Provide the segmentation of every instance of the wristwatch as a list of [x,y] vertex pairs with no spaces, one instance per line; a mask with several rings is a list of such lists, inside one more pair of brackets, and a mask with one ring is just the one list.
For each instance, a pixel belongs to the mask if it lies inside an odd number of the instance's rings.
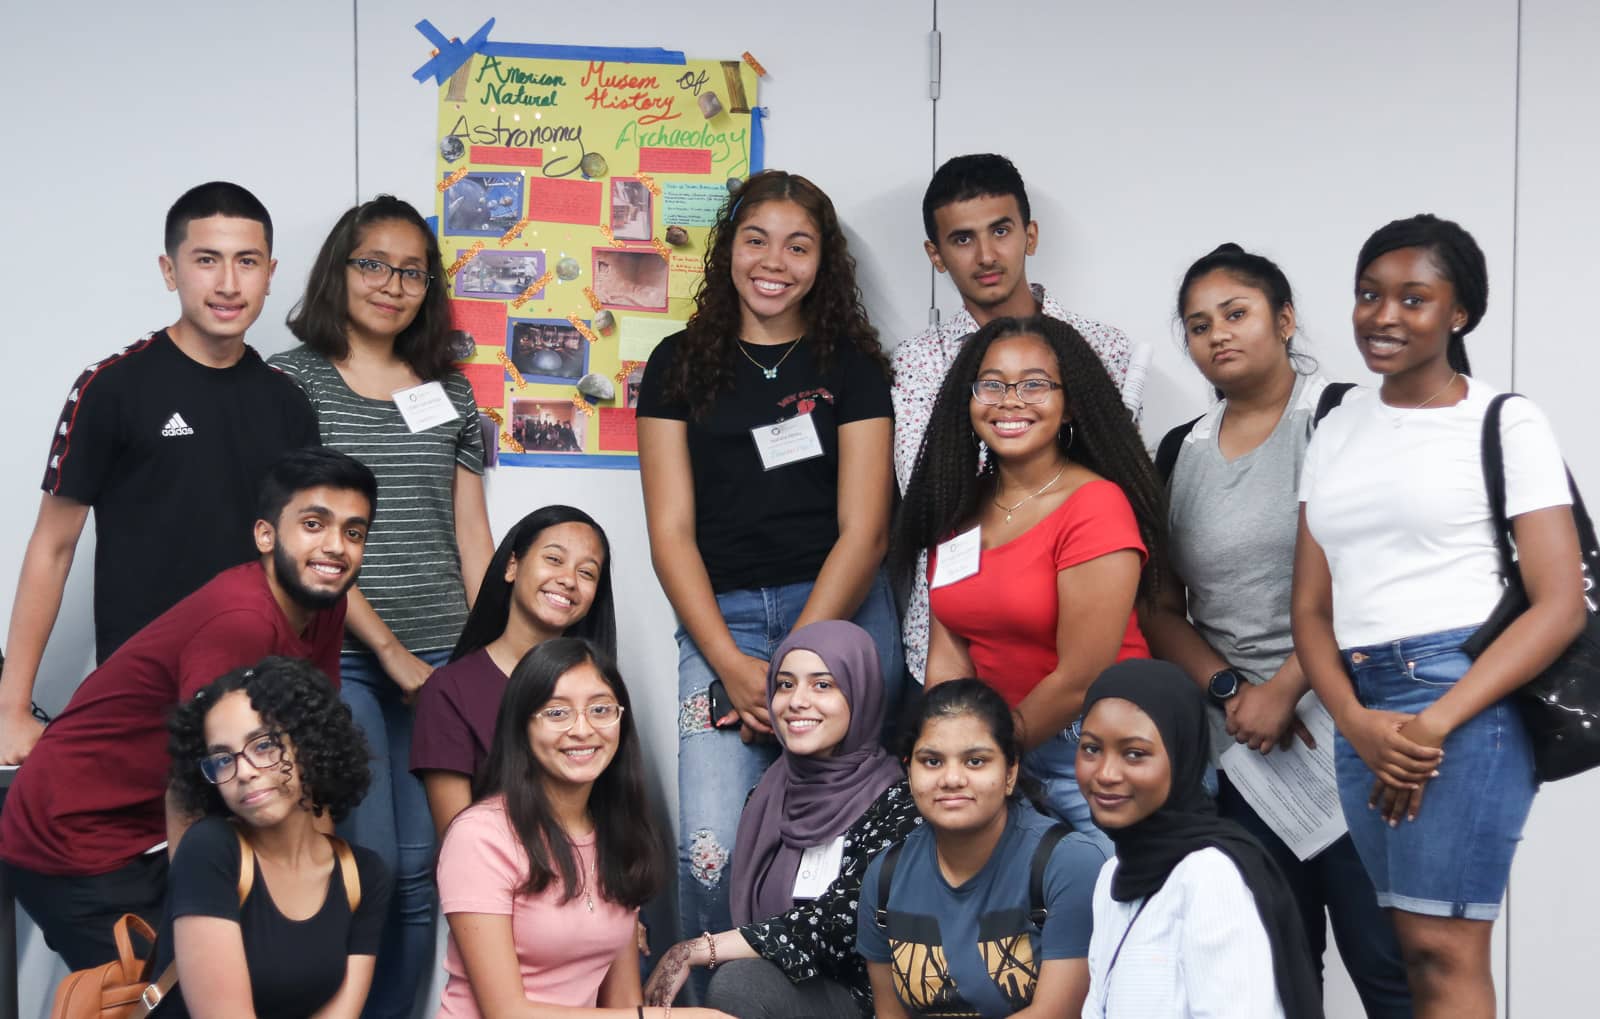
[[1234,697],[1246,682],[1236,669],[1228,667],[1218,671],[1210,677],[1207,686],[1207,691],[1212,702],[1218,706],[1225,706],[1228,700]]

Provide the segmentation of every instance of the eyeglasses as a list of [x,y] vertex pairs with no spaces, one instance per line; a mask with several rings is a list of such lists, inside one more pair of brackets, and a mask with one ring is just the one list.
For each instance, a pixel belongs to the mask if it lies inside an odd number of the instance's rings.
[[[582,709],[581,713],[586,715],[592,728],[605,729],[615,726],[621,719],[624,709],[621,705],[614,703],[596,703]],[[576,723],[580,710],[567,707],[549,707],[536,713],[535,717],[546,727],[552,730],[564,732],[573,728]]]
[[986,405],[997,405],[1002,403],[1008,390],[1014,390],[1018,398],[1025,404],[1039,404],[1045,402],[1053,391],[1064,388],[1061,384],[1049,380],[1033,378],[1013,383],[1008,383],[995,379],[979,379],[972,384],[972,392],[975,399]]
[[210,754],[200,759],[199,766],[203,777],[214,786],[224,784],[236,777],[238,760],[241,756],[259,771],[277,766],[282,762],[285,752],[281,733],[273,732],[256,737],[250,741],[238,752],[222,752]]
[[420,294],[425,292],[428,286],[436,277],[418,268],[400,268],[376,259],[368,258],[348,258],[346,264],[357,269],[367,286],[377,289],[386,286],[394,275],[398,275],[401,280],[402,291],[412,294]]

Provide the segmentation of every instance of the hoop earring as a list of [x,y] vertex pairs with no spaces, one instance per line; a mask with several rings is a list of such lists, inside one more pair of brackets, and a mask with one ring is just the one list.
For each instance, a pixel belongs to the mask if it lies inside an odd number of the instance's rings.
[[1075,439],[1075,427],[1072,419],[1068,419],[1063,425],[1059,433],[1063,437],[1063,449],[1071,449]]

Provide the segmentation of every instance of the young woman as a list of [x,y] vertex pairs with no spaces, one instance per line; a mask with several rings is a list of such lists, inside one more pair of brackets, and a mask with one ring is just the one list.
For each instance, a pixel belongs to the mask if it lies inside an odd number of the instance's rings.
[[[638,908],[665,884],[664,843],[652,820],[645,793],[643,763],[626,688],[614,665],[593,644],[578,638],[556,637],[533,647],[514,669],[498,714],[493,745],[476,789],[480,798],[456,818],[444,837],[438,868],[441,903],[450,927],[445,986],[438,1017],[561,1019],[581,1009],[616,1019],[667,1019],[672,1006],[643,1011],[635,930]],[[721,1016],[708,1010],[682,1009],[679,1016]]]
[[303,344],[270,360],[301,384],[318,415],[322,443],[360,459],[377,474],[386,507],[370,531],[360,586],[350,592],[341,692],[373,749],[376,764],[371,792],[343,829],[347,837],[378,852],[396,875],[397,891],[367,1017],[393,1019],[408,1016],[434,948],[432,871],[434,832],[422,786],[408,771],[412,721],[410,704],[435,667],[444,663],[462,625],[492,550],[482,479],[484,451],[470,384],[449,365],[447,297],[437,240],[413,207],[391,196],[381,196],[344,213],[324,243],[311,270],[306,291],[287,323]]
[[899,582],[908,583],[919,551],[930,548],[930,610],[928,685],[973,675],[993,685],[1019,714],[1027,771],[1043,786],[1047,803],[1080,831],[1094,832],[1072,775],[1079,707],[1088,684],[1113,661],[1150,654],[1134,613],[1136,600],[1153,596],[1165,529],[1163,499],[1139,433],[1097,356],[1073,328],[1053,318],[995,319],[964,344],[938,396],[901,512],[891,559]]
[[729,927],[727,869],[742,802],[778,752],[769,740],[746,741],[771,732],[764,701],[769,663],[778,644],[794,627],[822,619],[852,619],[873,635],[882,661],[890,717],[894,716],[903,668],[893,597],[879,569],[887,542],[893,481],[888,366],[863,308],[846,240],[827,195],[803,177],[773,169],[747,179],[713,226],[696,310],[685,330],[661,342],[645,367],[638,407],[640,464],[654,568],[678,618],[680,721],[680,922],[685,936]]
[[[962,679],[933,686],[908,714],[905,737],[909,748],[908,779],[914,801],[926,823],[911,833],[900,848],[877,856],[866,872],[859,897],[858,950],[866,961],[878,1019],[905,1019],[912,1016],[1053,1017],[1078,1015],[1087,990],[1092,888],[1108,853],[1082,832],[1048,834],[1058,823],[1036,812],[1017,795],[1022,747],[1009,704],[980,680]],[[886,897],[880,887],[891,853],[896,856]],[[1040,851],[1043,839],[1061,837]]]
[[1091,983],[1083,1014],[1088,1019],[1179,1019],[1224,1016],[1234,1019],[1322,1019],[1321,993],[1293,896],[1268,852],[1237,824],[1219,818],[1204,785],[1210,738],[1204,700],[1180,668],[1164,661],[1119,662],[1096,680],[1087,694],[1076,775],[1097,823],[1116,844],[1116,857],[1105,864],[1094,889],[1093,934],[1088,963]]
[[419,695],[409,764],[423,784],[438,835],[471,803],[471,782],[489,753],[500,703],[512,670],[531,648],[556,636],[581,637],[596,645],[607,658],[616,659],[616,631],[608,538],[591,516],[571,506],[549,505],[527,515],[504,536],[489,567],[449,663],[431,676]]
[[369,783],[367,744],[321,672],[304,661],[269,656],[253,667],[230,672],[201,690],[170,719],[171,788],[177,807],[202,817],[181,838],[169,873],[167,909],[157,945],[156,972],[161,974],[176,957],[178,984],[155,1012],[163,1019],[193,1015],[278,1019],[355,1019],[367,997],[390,893],[389,875],[376,854],[321,833],[319,818],[342,819],[361,798]]
[[855,951],[856,909],[862,875],[874,854],[904,837],[921,821],[899,765],[879,743],[885,701],[876,646],[867,632],[847,621],[820,621],[797,629],[778,647],[769,675],[767,705],[782,751],[744,807],[733,858],[732,913],[739,928],[683,941],[666,952],[646,987],[646,1000],[659,1005],[672,1000],[692,967],[714,967],[707,1003],[744,1019],[806,1015],[872,1015],[872,995],[863,963]]
[[1566,649],[1585,622],[1583,579],[1564,463],[1547,419],[1529,400],[1509,399],[1502,419],[1507,503],[1530,607],[1474,661],[1460,649],[1502,595],[1497,547],[1481,466],[1482,424],[1494,389],[1470,376],[1463,338],[1481,321],[1489,292],[1485,259],[1470,235],[1455,223],[1422,215],[1389,223],[1370,237],[1358,256],[1353,319],[1357,347],[1382,386],[1350,398],[1320,426],[1302,468],[1300,522],[1293,587],[1293,637],[1301,666],[1337,724],[1337,777],[1350,835],[1397,930],[1418,1016],[1475,1019],[1495,1014],[1489,940],[1536,784],[1528,738],[1509,696]]
[[[1181,666],[1211,701],[1212,759],[1236,742],[1266,754],[1292,738],[1312,742],[1295,709],[1310,688],[1292,649],[1290,610],[1299,471],[1327,385],[1295,351],[1295,312],[1290,284],[1276,263],[1226,243],[1192,264],[1179,287],[1178,309],[1191,359],[1222,399],[1198,421],[1175,430],[1181,441],[1168,481],[1171,567],[1157,606],[1140,618],[1154,654]],[[1220,771],[1217,805],[1220,815],[1238,822],[1269,850],[1295,895],[1313,960],[1321,960],[1329,917],[1341,955],[1371,1019],[1410,1019],[1411,1001],[1393,925],[1377,904],[1373,887],[1348,835],[1304,863],[1279,839],[1228,780]],[[1326,796],[1337,795],[1330,777]]]

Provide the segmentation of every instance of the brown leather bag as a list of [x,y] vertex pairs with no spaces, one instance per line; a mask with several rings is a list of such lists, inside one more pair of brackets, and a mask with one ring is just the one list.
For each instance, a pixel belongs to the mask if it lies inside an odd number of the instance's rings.
[[[142,1019],[150,1014],[177,983],[176,962],[170,965],[152,982],[157,935],[141,917],[127,913],[113,926],[118,960],[71,973],[58,985],[49,1019]],[[360,880],[353,853],[345,841],[329,835],[352,914],[360,903]],[[241,832],[237,832],[240,841],[241,859],[237,891],[241,908],[250,892],[255,878],[254,851]],[[135,955],[132,939],[134,934],[150,944],[151,950],[145,958]]]

